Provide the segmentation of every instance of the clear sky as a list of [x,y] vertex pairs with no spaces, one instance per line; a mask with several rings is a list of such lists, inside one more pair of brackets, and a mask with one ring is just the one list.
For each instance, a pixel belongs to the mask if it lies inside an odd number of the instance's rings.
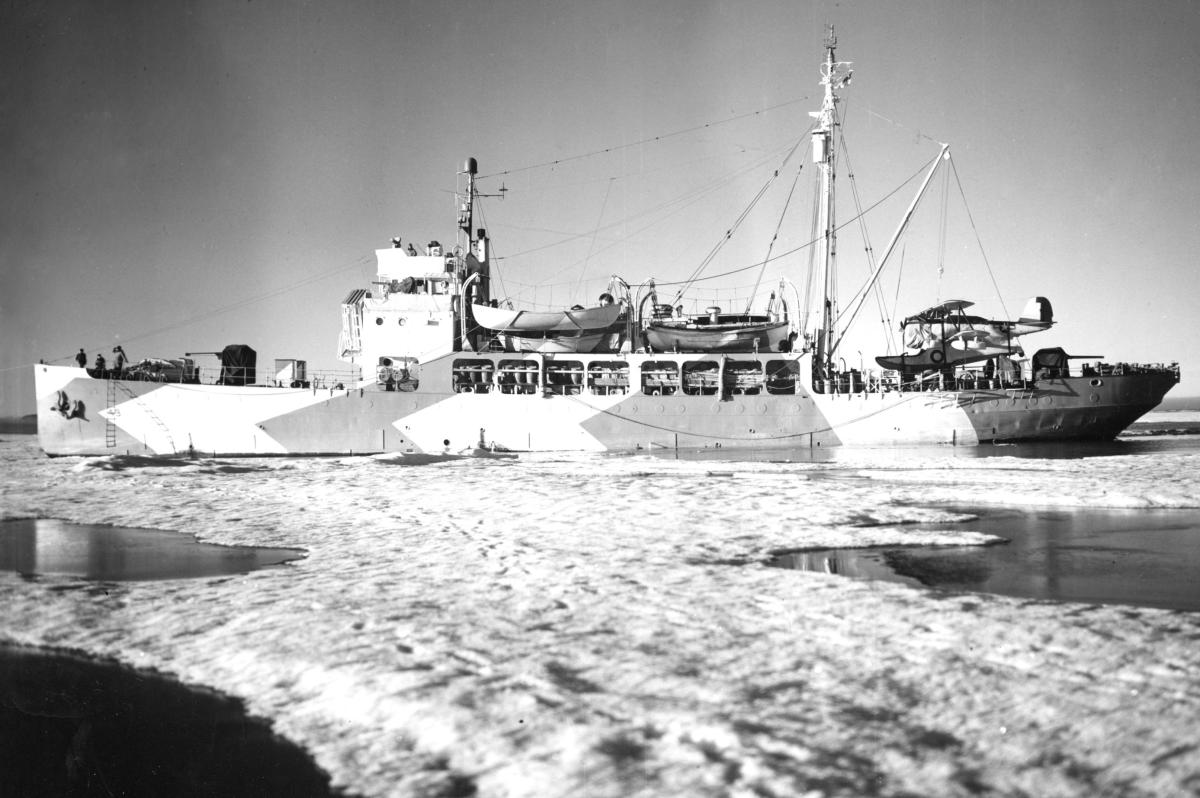
[[[184,2],[5,3],[0,9],[0,185],[0,416],[33,412],[32,362],[69,362],[80,346],[92,356],[121,342],[133,360],[249,343],[261,358],[299,357],[315,368],[335,368],[340,301],[374,274],[372,251],[397,234],[416,243],[453,241],[455,172],[467,155],[479,159],[484,193],[507,187],[506,198],[482,201],[506,295],[544,307],[593,302],[608,278],[679,280],[703,260],[808,127],[807,112],[819,107],[818,69],[825,23],[837,24],[840,58],[854,62],[855,79],[845,92],[845,132],[859,200],[867,207],[898,187],[949,141],[975,228],[971,228],[951,176],[943,276],[937,278],[940,186],[895,257],[905,286],[897,295],[893,268],[886,294],[900,317],[947,298],[971,299],[987,315],[1016,314],[1033,294],[1051,298],[1059,325],[1027,343],[1126,361],[1180,361],[1185,375],[1176,395],[1200,394],[1200,278],[1193,263],[1200,248],[1200,47],[1200,2],[766,2],[683,0],[672,2]],[[776,255],[808,241],[812,170],[803,147],[706,273],[731,271],[762,260],[782,217]],[[743,305],[757,273],[752,269],[707,284],[691,298],[699,304]],[[881,254],[915,183],[865,217],[872,247]],[[841,285],[848,294],[867,272],[857,223],[841,235]],[[804,280],[807,249],[770,263],[764,281]],[[882,339],[869,327],[843,350],[849,360],[882,352]],[[839,183],[839,217],[853,217],[851,182]],[[785,218],[781,214],[797,165],[805,168]]]

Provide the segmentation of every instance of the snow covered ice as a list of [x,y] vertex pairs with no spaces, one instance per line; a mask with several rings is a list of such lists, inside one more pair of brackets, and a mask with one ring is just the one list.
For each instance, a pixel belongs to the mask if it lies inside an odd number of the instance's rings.
[[1180,508],[1200,507],[1200,455],[1192,449],[1064,460],[962,457],[952,449],[844,451],[826,462],[679,461],[647,456],[524,455],[514,460],[461,459],[410,465],[398,457],[171,461],[167,464],[111,458],[44,458],[30,436],[0,441],[0,520],[37,517],[177,530],[214,543],[305,548],[308,558],[290,565],[232,577],[113,584],[104,593],[65,589],[67,578],[0,575],[0,642],[83,651],[229,693],[313,755],[339,788],[362,795],[619,796],[976,795],[1179,795],[1200,792],[1200,615],[1121,606],[1065,604],[950,593],[765,567],[778,550],[906,544],[985,544],[989,536],[953,528],[970,517],[939,508],[949,503]]

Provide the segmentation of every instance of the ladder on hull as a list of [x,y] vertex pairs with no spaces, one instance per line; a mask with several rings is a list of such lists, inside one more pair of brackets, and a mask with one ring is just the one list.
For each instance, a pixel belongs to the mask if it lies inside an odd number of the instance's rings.
[[[109,412],[106,416],[105,442],[106,448],[115,448],[116,444],[116,426]],[[109,379],[107,382],[107,404],[110,410],[116,405],[116,393],[115,380]]]
[[[108,398],[110,410],[116,405],[117,388],[123,394],[136,403],[159,429],[170,447],[170,453],[174,454],[178,451],[169,428],[151,409],[146,403],[140,401],[140,397],[131,390],[121,380],[108,379]],[[116,435],[115,426],[110,418],[106,428],[106,446],[115,447],[116,443]]]

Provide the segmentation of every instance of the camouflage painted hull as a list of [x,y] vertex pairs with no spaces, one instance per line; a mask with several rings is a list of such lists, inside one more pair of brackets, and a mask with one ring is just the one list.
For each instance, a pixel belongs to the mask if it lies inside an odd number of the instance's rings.
[[[40,447],[49,455],[172,454],[191,453],[226,456],[311,455],[457,451],[483,442],[516,451],[590,450],[607,451],[665,448],[776,448],[856,445],[973,444],[990,441],[1110,439],[1158,403],[1179,377],[1163,372],[1045,379],[1031,387],[990,390],[816,393],[802,379],[768,382],[746,389],[727,382],[704,393],[646,387],[592,382],[592,369],[619,359],[631,375],[662,355],[589,356],[572,361],[588,374],[587,380],[553,382],[553,356],[526,355],[540,370],[527,384],[466,384],[456,381],[455,354],[422,365],[420,384],[414,392],[387,391],[372,381],[345,388],[290,388],[157,383],[93,378],[80,368],[35,365]],[[792,375],[809,374],[809,355],[773,356],[766,369],[790,364]],[[503,371],[502,355],[471,355],[471,364],[492,362]],[[755,360],[743,354],[740,365]]]

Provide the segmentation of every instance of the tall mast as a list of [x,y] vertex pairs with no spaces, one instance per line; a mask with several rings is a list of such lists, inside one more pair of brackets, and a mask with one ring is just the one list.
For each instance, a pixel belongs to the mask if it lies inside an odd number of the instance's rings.
[[822,308],[820,328],[817,332],[814,366],[828,373],[836,334],[832,326],[837,316],[835,187],[835,151],[833,139],[837,124],[836,105],[839,101],[836,91],[849,83],[852,75],[851,62],[838,62],[835,57],[837,41],[833,26],[829,25],[825,40],[826,57],[821,66],[821,84],[824,88],[824,97],[821,110],[809,114],[817,121],[812,133],[813,161],[818,167],[820,195],[817,211],[819,238],[818,242],[823,280]]
[[464,254],[472,251],[474,246],[473,215],[473,206],[476,195],[475,180],[478,169],[476,159],[472,157],[466,159],[459,175],[466,175],[466,182],[465,191],[460,192],[457,198],[459,206],[458,226],[459,226],[458,242],[463,248]]

